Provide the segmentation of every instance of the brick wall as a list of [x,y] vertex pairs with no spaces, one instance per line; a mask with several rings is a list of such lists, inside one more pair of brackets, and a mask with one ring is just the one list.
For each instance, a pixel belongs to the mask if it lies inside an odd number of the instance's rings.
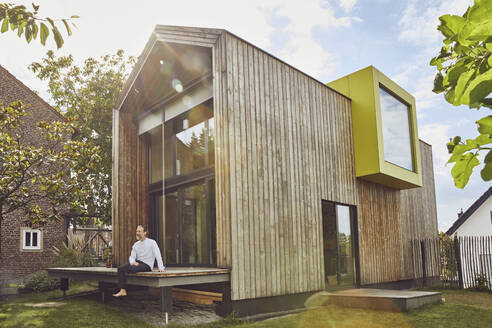
[[[52,249],[54,245],[59,245],[66,240],[66,222],[53,222],[46,225],[42,230],[42,238],[43,242],[41,250],[34,250],[26,251],[21,249],[21,230],[23,218],[21,213],[12,213],[3,219],[0,228],[0,282],[5,281],[22,281],[30,274],[52,265],[53,255]],[[18,100],[22,100],[24,104],[30,104],[30,110],[33,116],[23,118],[25,123],[23,133],[27,141],[36,144],[44,142],[36,128],[36,123],[41,120],[47,121],[64,120],[63,116],[1,66],[0,67],[0,102],[5,105]],[[42,208],[48,204],[39,203]]]

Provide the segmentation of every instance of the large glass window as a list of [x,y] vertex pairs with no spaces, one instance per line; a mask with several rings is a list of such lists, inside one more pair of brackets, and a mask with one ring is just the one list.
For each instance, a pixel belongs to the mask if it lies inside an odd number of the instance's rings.
[[166,132],[165,145],[175,145],[166,152],[166,163],[171,167],[167,169],[165,178],[189,173],[195,170],[214,165],[214,132],[213,109],[213,103],[211,99],[178,116],[167,122],[165,128],[169,133]]
[[[149,188],[152,213],[149,226],[156,232],[151,234],[157,240],[165,259],[167,265],[212,265],[216,264],[215,207],[215,190],[213,173],[214,159],[214,131],[213,100],[210,99],[165,122],[163,130],[161,126],[149,131],[149,172],[150,184]],[[155,183],[164,180],[164,184]]]
[[412,171],[414,170],[413,160],[410,110],[409,106],[396,98],[384,89],[379,87],[382,122],[384,151],[385,160],[399,166]]
[[213,101],[211,99],[172,119],[165,123],[164,132],[164,141],[162,137],[162,126],[159,126],[149,131],[150,139],[150,146],[149,157],[150,161],[149,178],[151,184],[163,180],[163,156],[162,152],[164,148],[164,179],[186,174],[201,168],[210,167],[214,165],[214,132]]

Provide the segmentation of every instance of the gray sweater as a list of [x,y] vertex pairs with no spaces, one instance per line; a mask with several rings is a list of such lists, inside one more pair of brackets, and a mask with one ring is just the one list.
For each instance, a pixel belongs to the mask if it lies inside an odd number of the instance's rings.
[[148,265],[152,271],[155,259],[157,259],[158,269],[164,269],[164,267],[160,251],[158,246],[155,240],[147,238],[143,241],[139,241],[135,242],[132,248],[131,254],[129,258],[129,263],[131,264],[138,260],[142,261]]

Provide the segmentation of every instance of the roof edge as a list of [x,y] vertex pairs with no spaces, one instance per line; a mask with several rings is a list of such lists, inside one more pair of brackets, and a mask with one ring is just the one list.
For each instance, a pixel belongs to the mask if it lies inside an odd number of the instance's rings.
[[22,88],[34,95],[39,101],[45,105],[58,116],[58,117],[67,122],[68,120],[66,117],[53,107],[46,101],[40,96],[26,85],[20,80],[11,73],[4,67],[0,64],[0,70],[4,71],[6,73],[20,84]]
[[447,235],[451,235],[455,233],[458,228],[484,203],[491,195],[492,197],[492,186],[491,186],[459,217],[446,232]]

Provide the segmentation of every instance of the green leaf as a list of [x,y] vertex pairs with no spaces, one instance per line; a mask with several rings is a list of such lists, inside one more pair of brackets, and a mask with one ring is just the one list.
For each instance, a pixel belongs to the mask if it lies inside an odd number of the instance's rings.
[[477,74],[474,78],[470,80],[468,85],[466,89],[463,93],[461,99],[461,104],[467,104],[471,106],[476,105],[480,106],[482,102],[482,99],[489,95],[492,91],[492,68],[481,74]]
[[62,19],[62,21],[64,24],[68,34],[70,36],[72,35],[72,31],[71,31],[70,27],[65,19]]
[[39,29],[38,26],[34,21],[32,25],[33,29],[33,39],[36,39]]
[[40,26],[40,38],[42,45],[45,45],[46,39],[47,38],[49,34],[49,30],[47,26],[43,23],[41,21]]
[[63,43],[64,42],[62,37],[59,31],[56,26],[52,29],[53,35],[54,33],[54,38],[58,49],[62,47]]
[[18,31],[17,35],[20,37],[22,34],[24,30],[24,28],[27,24],[27,22],[25,22],[21,23],[18,27]]
[[460,160],[456,162],[451,171],[451,173],[454,179],[455,186],[461,189],[465,187],[468,182],[471,175],[474,167],[480,164],[476,154],[466,153]]
[[462,157],[464,153],[477,147],[476,144],[469,142],[468,141],[473,141],[470,139],[468,139],[466,144],[462,144],[456,145],[455,146],[452,152],[452,156],[450,158],[447,163],[450,163],[459,161]]
[[441,22],[442,23],[438,26],[438,30],[442,32],[444,36],[445,36],[449,38],[459,33],[463,27],[466,21],[463,17],[454,15],[444,15],[438,18]]
[[461,75],[462,74],[468,70],[469,68],[468,66],[460,65],[456,64],[456,65],[450,68],[447,72],[446,76],[443,81],[444,86],[455,85],[458,79]]
[[460,75],[458,79],[457,84],[455,90],[455,95],[453,101],[453,105],[457,106],[461,104],[462,104],[461,98],[468,85],[475,74],[475,70],[469,70]]
[[434,87],[432,91],[435,93],[441,93],[441,92],[445,91],[445,89],[443,85],[443,74],[442,76],[441,72],[438,72],[435,77],[434,82]]
[[52,19],[48,17],[45,19],[51,24],[52,28],[55,28],[55,25]]
[[28,43],[32,40],[32,34],[30,26],[26,26],[25,33],[25,38]]
[[457,145],[452,142],[449,142],[446,144],[447,148],[449,154],[452,154],[454,149],[456,146]]
[[489,115],[475,122],[478,124],[478,129],[479,133],[483,134],[487,134],[492,135],[492,115]]
[[492,150],[489,150],[489,151],[485,157],[484,159],[484,163],[492,163]]
[[[491,161],[487,163],[486,163],[484,167],[481,171],[481,176],[484,181],[488,181],[492,180],[492,161]],[[490,154],[492,151],[489,152],[489,153]]]
[[7,31],[8,29],[9,22],[9,18],[7,17],[5,18],[4,18],[1,28],[1,33],[3,33]]
[[81,18],[77,15],[72,15],[71,18]]

